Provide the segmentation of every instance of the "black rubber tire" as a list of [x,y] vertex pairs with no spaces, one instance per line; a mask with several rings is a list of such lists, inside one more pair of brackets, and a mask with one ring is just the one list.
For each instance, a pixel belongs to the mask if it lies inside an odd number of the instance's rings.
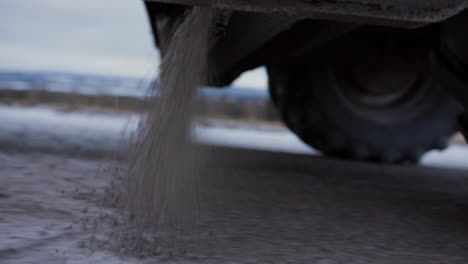
[[302,141],[325,154],[348,159],[395,163],[408,162],[417,162],[425,152],[434,149],[443,149],[447,147],[450,138],[457,130],[457,117],[461,110],[460,105],[442,89],[436,85],[432,85],[422,100],[422,109],[405,114],[389,123],[367,118],[351,110],[332,86],[336,79],[331,76],[329,68],[325,65],[282,65],[268,67],[270,94],[281,115],[284,122]]

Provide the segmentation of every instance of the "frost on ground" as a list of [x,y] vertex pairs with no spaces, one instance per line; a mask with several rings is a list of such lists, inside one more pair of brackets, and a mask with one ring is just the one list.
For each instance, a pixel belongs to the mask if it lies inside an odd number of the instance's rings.
[[85,256],[90,257],[92,253],[84,248],[81,241],[89,238],[91,231],[86,229],[93,226],[92,221],[97,221],[97,216],[105,214],[106,209],[99,206],[100,197],[98,193],[103,191],[104,187],[108,185],[109,178],[103,177],[100,171],[101,163],[96,161],[62,158],[45,154],[38,155],[18,154],[12,155],[0,154],[2,184],[0,186],[0,231],[1,235],[0,244],[0,263],[67,263],[66,261],[80,260]]

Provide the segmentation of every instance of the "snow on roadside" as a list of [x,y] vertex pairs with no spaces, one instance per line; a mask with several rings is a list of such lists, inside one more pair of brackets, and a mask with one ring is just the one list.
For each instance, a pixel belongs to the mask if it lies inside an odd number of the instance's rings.
[[[5,145],[35,149],[68,150],[106,152],[118,151],[127,138],[136,128],[139,118],[136,114],[107,114],[91,112],[64,112],[44,106],[26,107],[0,105],[0,148]],[[276,127],[271,129],[265,128],[258,130],[251,126],[223,126],[223,121],[211,123],[215,126],[195,126],[194,135],[200,142],[217,145],[305,154],[320,154],[303,143],[292,133],[284,129],[280,129]],[[462,168],[468,169],[468,146],[454,145],[444,151],[431,151],[422,159],[422,164],[430,166]]]
[[65,148],[69,149],[96,150],[112,150],[117,149],[123,137],[135,129],[138,118],[138,115],[123,115],[101,114],[86,112],[63,112],[43,106],[32,107],[8,106],[0,105],[0,145],[15,145],[24,147],[41,148],[46,148],[54,150]]
[[[30,107],[0,105],[0,121],[2,125],[0,131],[0,142],[8,142],[31,147],[45,147],[53,149],[64,148],[68,149],[113,150],[118,149],[120,145],[136,128],[139,118],[137,114],[109,114],[86,112],[64,112],[46,106]],[[210,127],[197,126],[194,131],[196,138],[203,142],[221,145],[255,148],[269,150],[288,151],[294,145],[294,152],[305,153],[316,153],[297,139],[294,135],[283,129],[265,126],[259,131],[250,126],[246,126],[229,124],[225,126],[224,122],[220,121],[211,123]]]

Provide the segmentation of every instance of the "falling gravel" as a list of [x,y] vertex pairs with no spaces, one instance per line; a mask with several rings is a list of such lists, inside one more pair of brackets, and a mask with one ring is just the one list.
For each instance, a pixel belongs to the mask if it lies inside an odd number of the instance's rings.
[[175,236],[185,233],[194,219],[200,197],[199,193],[201,168],[204,159],[202,153],[194,148],[190,141],[190,132],[191,122],[196,106],[197,86],[207,80],[208,64],[208,52],[213,41],[213,27],[217,11],[209,8],[199,8],[195,7],[187,13],[175,31],[169,48],[163,58],[161,65],[159,88],[155,91],[159,95],[150,110],[142,121],[129,153],[128,167],[123,180],[122,196],[123,208],[129,219],[129,225],[126,232],[133,228],[138,234],[146,236],[150,233],[157,234],[167,234]]

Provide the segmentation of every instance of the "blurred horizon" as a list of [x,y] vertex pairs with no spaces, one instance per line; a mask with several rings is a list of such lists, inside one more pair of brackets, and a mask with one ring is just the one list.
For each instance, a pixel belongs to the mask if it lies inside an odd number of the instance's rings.
[[[156,78],[159,64],[159,54],[154,45],[151,31],[142,0],[82,0],[78,1],[68,0],[9,0],[0,2],[0,72],[49,72],[97,75],[119,77]],[[239,86],[251,89],[266,89],[266,74],[264,68],[259,68],[244,74],[234,82],[232,86]]]

